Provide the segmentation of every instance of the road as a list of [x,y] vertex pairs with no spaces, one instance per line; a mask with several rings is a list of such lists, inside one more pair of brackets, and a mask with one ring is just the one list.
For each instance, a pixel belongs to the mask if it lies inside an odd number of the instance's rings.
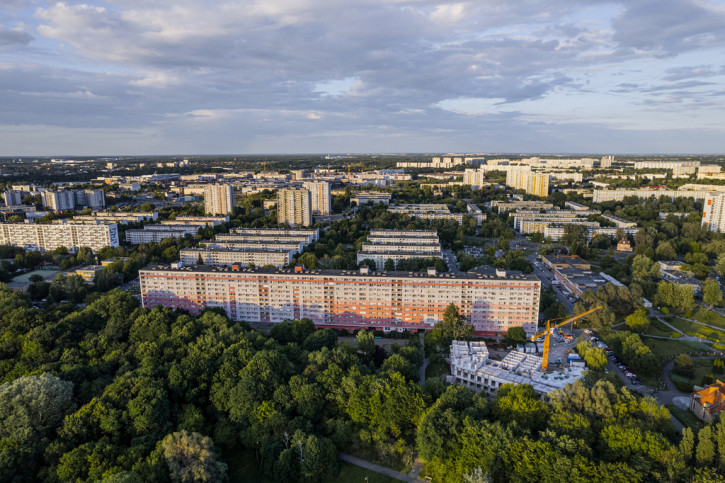
[[339,451],[338,456],[340,460],[344,461],[369,470],[373,472],[381,474],[400,481],[410,482],[413,481],[418,481],[418,477],[412,477],[403,473],[378,465],[356,457]]
[[534,266],[534,274],[542,280],[542,289],[546,289],[552,286],[559,301],[563,304],[566,309],[567,313],[572,314],[575,302],[572,302],[567,296],[561,285],[552,284],[553,278],[553,272],[544,265],[536,261],[537,256],[536,254],[532,254],[527,257],[527,260]]
[[460,272],[459,268],[457,264],[457,259],[455,254],[451,250],[443,249],[442,252],[442,257],[444,261],[447,265],[450,272],[454,273],[458,273]]

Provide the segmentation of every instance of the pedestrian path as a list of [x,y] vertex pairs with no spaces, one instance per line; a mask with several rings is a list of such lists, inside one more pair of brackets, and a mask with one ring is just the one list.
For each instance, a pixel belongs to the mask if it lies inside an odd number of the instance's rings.
[[340,460],[356,465],[369,470],[373,472],[381,474],[400,481],[409,482],[419,481],[417,477],[413,477],[408,475],[367,461],[340,451],[338,455]]

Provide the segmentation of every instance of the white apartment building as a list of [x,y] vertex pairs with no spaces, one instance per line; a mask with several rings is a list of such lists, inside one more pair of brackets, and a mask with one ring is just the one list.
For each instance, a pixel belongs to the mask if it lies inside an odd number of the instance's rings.
[[634,163],[634,168],[638,170],[647,169],[666,169],[671,170],[677,167],[691,167],[698,168],[700,165],[700,161],[640,161]]
[[499,213],[521,210],[549,210],[554,208],[553,203],[542,201],[491,201],[490,204],[492,209],[497,209]]
[[290,264],[292,260],[294,252],[283,248],[210,248],[189,248],[180,250],[180,260],[185,266],[198,264],[200,256],[204,265],[217,266],[231,266],[234,264],[240,264],[244,266],[251,264],[260,267],[271,265],[277,267],[282,267]]
[[199,228],[198,226],[175,226],[149,225],[141,229],[126,230],[125,235],[126,242],[130,244],[157,243],[166,238],[182,238],[187,235],[196,235]]
[[41,193],[43,203],[44,207],[57,211],[72,210],[82,207],[87,207],[95,209],[105,208],[105,194],[103,190],[92,190],[74,190],[52,191],[45,191]]
[[292,226],[308,226],[312,225],[312,199],[310,191],[306,189],[280,189],[277,193],[277,206],[278,224],[284,224],[286,223]]
[[331,200],[330,183],[323,181],[311,181],[303,183],[303,187],[309,191],[311,195],[311,205],[313,214],[331,214]]
[[72,221],[88,223],[86,222],[109,223],[115,223],[128,224],[129,222],[136,223],[144,221],[152,221],[156,220],[158,216],[157,212],[150,213],[128,212],[96,212],[90,215],[79,215],[73,216]]
[[450,304],[457,305],[477,334],[483,336],[501,336],[512,326],[522,326],[529,336],[535,332],[538,320],[541,281],[533,275],[510,274],[504,271],[453,273],[372,272],[363,267],[360,271],[328,270],[245,268],[232,269],[206,266],[187,267],[171,266],[148,267],[139,272],[143,307],[165,306],[174,309],[182,308],[195,315],[207,307],[221,307],[232,320],[260,323],[278,323],[292,319],[309,318],[319,327],[347,329],[374,328],[384,330],[429,330],[442,319],[443,313]]
[[430,221],[439,219],[444,220],[455,220],[460,224],[463,220],[463,213],[452,213],[446,204],[406,204],[404,205],[395,205],[389,206],[388,211],[392,213],[405,214],[410,216],[428,220]]
[[593,203],[600,203],[610,201],[622,201],[625,197],[634,196],[643,199],[651,197],[668,197],[672,199],[683,197],[691,197],[697,200],[704,200],[708,194],[708,191],[656,189],[623,189],[607,190],[595,189],[593,192]]
[[214,248],[237,249],[260,249],[279,248],[298,253],[303,252],[304,243],[288,239],[262,239],[245,241],[221,238],[221,235],[217,235],[217,240],[208,240],[202,241],[206,246]]
[[375,204],[380,203],[387,205],[389,205],[391,197],[391,193],[379,192],[359,192],[351,198],[351,202],[355,202],[359,206],[371,203]]
[[526,192],[529,194],[541,197],[547,197],[549,193],[549,183],[550,181],[549,174],[545,173],[541,174],[536,174],[532,173],[527,175],[526,176]]
[[636,227],[637,223],[623,218],[608,214],[602,214],[601,216],[605,219],[615,224],[616,227],[621,228],[629,228]]
[[716,232],[725,232],[725,193],[709,193],[705,200],[702,217],[702,225],[705,226],[708,230]]
[[226,184],[219,185],[206,185],[204,188],[204,200],[205,212],[210,215],[227,215],[233,213],[234,205],[234,189],[232,185]]
[[272,244],[275,243],[292,243],[297,244],[304,249],[311,241],[309,236],[301,235],[253,235],[231,234],[217,234],[215,237],[216,241],[220,242],[249,243],[255,243],[264,242]]
[[292,229],[270,228],[236,228],[231,231],[238,235],[258,236],[276,236],[280,237],[295,236],[305,236],[309,237],[308,244],[318,240],[319,240],[319,229]]
[[42,224],[38,223],[12,224],[0,223],[0,245],[10,245],[22,247],[29,250],[51,251],[62,246],[67,248],[71,251],[76,251],[81,247],[89,247],[95,252],[107,246],[115,247],[119,246],[118,226],[114,224],[98,224],[94,225],[69,223],[59,224]]
[[14,206],[22,204],[22,192],[15,190],[9,190],[4,193],[4,201],[6,206]]

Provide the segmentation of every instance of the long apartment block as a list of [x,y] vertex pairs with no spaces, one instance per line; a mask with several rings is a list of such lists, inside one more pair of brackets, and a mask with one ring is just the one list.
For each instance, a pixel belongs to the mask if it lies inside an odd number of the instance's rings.
[[514,274],[499,270],[486,272],[449,273],[423,272],[372,272],[363,267],[359,271],[286,269],[257,268],[185,267],[181,263],[144,268],[139,272],[143,307],[150,308],[160,306],[186,310],[195,315],[208,306],[223,308],[231,320],[255,323],[278,323],[292,319],[309,318],[319,327],[346,329],[373,328],[383,330],[429,330],[442,319],[444,311],[451,303],[458,306],[478,335],[487,336],[502,335],[509,327],[522,326],[529,335],[535,333],[538,319],[541,281],[533,275]]
[[231,266],[235,264],[241,264],[245,266],[252,264],[260,267],[268,265],[272,265],[276,267],[282,267],[290,264],[294,255],[295,251],[282,248],[231,248],[209,247],[207,248],[189,248],[180,250],[180,261],[185,265],[191,265],[198,264],[200,259],[204,265],[217,266]]
[[132,229],[125,232],[126,243],[135,244],[158,242],[166,238],[182,238],[187,235],[194,235],[198,233],[199,225],[183,225],[179,226],[153,225],[149,225],[141,229]]
[[292,229],[270,228],[237,228],[232,230],[232,232],[240,235],[271,236],[310,236],[309,243],[319,240],[319,229]]
[[89,247],[95,252],[107,246],[118,247],[119,243],[118,225],[114,224],[82,224],[78,223],[48,224],[33,223],[17,224],[0,223],[0,245],[9,245],[18,246],[30,250],[50,251],[60,247],[65,247],[72,251],[76,251],[79,247]]
[[702,190],[677,190],[663,189],[659,190],[651,189],[616,189],[614,190],[593,190],[593,203],[600,203],[610,201],[620,201],[627,197],[634,196],[642,199],[646,199],[652,197],[667,197],[673,200],[676,198],[689,197],[699,200],[704,200],[710,192]]
[[278,240],[267,240],[263,239],[259,240],[247,241],[223,239],[218,238],[215,240],[210,240],[202,241],[206,246],[216,248],[236,248],[257,249],[278,248],[293,251],[299,253],[303,252],[303,243],[295,241],[290,241],[282,239]]
[[365,260],[374,260],[377,270],[383,270],[387,260],[391,260],[397,264],[399,260],[415,258],[442,257],[442,252],[436,230],[372,230],[369,235],[367,241],[362,244],[361,249],[357,254],[357,260],[358,264]]

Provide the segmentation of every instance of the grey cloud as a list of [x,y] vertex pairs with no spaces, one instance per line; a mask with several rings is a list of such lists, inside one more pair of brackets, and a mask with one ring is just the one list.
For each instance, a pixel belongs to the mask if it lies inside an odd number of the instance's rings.
[[718,75],[725,73],[725,66],[719,73],[712,65],[696,65],[698,66],[675,67],[666,70],[667,74],[663,78],[664,80],[673,81],[678,81],[686,79],[708,77]]
[[23,30],[19,28],[9,29],[1,25],[0,26],[0,48],[12,45],[26,45],[32,41],[34,37]]
[[622,50],[643,51],[659,56],[670,56],[695,49],[725,46],[725,13],[722,8],[716,8],[697,0],[670,0],[665,3],[658,0],[632,0],[624,4],[627,8],[612,22],[615,30],[614,39]]

